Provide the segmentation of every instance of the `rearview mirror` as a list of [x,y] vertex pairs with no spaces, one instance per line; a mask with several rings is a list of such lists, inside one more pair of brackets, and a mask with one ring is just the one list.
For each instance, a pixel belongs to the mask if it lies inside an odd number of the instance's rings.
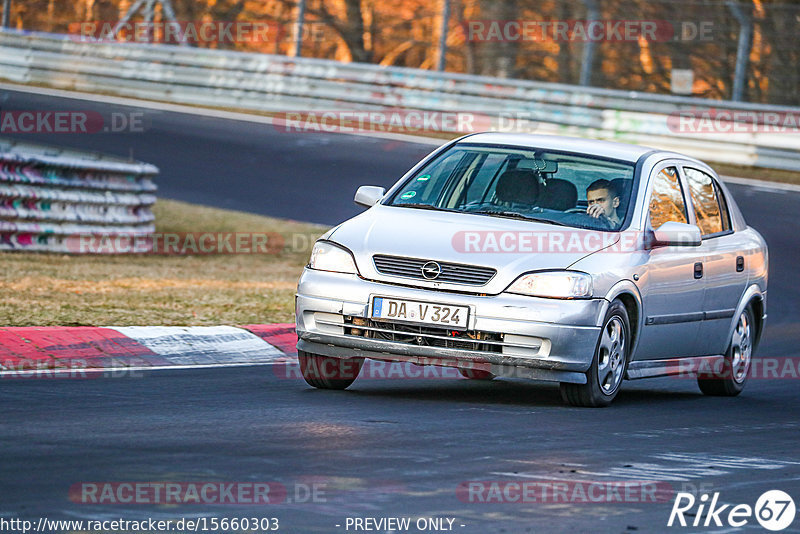
[[520,160],[516,167],[519,169],[529,169],[536,170],[543,174],[551,174],[557,172],[558,168],[558,162],[551,160],[546,160],[536,157],[537,158],[524,159]]
[[702,241],[701,232],[699,228],[695,225],[688,224],[671,221],[662,224],[658,229],[654,230],[651,247],[664,246],[674,246],[693,247],[700,246]]
[[368,208],[373,206],[378,203],[385,193],[385,188],[376,186],[361,186],[356,191],[354,199],[355,203]]

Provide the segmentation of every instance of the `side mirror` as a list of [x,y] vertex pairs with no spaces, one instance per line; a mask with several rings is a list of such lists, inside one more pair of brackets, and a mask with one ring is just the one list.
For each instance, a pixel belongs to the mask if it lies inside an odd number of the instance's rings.
[[354,199],[356,204],[368,208],[373,206],[378,203],[385,193],[385,188],[376,186],[362,186],[357,189]]
[[663,224],[657,229],[653,231],[653,238],[651,242],[651,248],[663,246],[697,247],[702,244],[701,230],[695,225],[670,221]]

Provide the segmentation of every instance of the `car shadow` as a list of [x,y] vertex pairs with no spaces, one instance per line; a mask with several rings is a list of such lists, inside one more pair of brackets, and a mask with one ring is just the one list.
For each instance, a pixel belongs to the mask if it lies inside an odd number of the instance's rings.
[[[347,391],[348,395],[377,399],[403,399],[423,401],[436,401],[497,406],[532,407],[569,407],[562,401],[558,385],[554,383],[505,379],[497,379],[490,381],[466,380],[418,380],[414,381],[398,380],[383,380],[379,383],[367,381],[356,381]],[[705,398],[699,390],[693,391],[691,386],[681,386],[681,389],[645,388],[626,388],[625,384],[610,408],[625,406],[659,403],[668,403],[694,401]]]

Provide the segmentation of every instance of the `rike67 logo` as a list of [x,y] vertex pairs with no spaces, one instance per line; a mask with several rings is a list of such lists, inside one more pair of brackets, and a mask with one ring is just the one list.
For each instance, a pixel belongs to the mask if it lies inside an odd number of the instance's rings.
[[[772,531],[780,531],[785,529],[793,523],[796,513],[795,504],[791,496],[780,490],[771,490],[762,494],[757,500],[754,507],[747,504],[720,504],[719,499],[720,493],[716,492],[711,495],[703,494],[697,499],[692,493],[677,492],[667,526],[718,527],[728,526],[736,528],[741,528],[748,524],[754,517],[763,528]],[[689,525],[685,516],[694,518],[693,522]]]

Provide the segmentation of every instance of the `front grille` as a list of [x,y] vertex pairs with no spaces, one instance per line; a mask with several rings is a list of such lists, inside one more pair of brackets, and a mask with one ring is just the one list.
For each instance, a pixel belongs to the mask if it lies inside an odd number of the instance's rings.
[[456,331],[442,328],[414,325],[410,325],[356,318],[358,319],[346,321],[345,327],[352,325],[352,328],[346,328],[345,334],[415,345],[448,348],[471,351],[492,352],[501,353],[503,345],[500,334],[470,331],[466,332]]
[[378,321],[366,317],[348,316],[339,316],[335,314],[315,313],[315,321],[318,328],[333,328],[347,336],[365,338],[376,341],[400,343],[422,347],[434,347],[454,349],[472,353],[498,353],[521,357],[547,356],[548,347],[543,354],[540,349],[549,346],[549,341],[534,337],[479,331],[458,331],[441,327]]
[[[445,262],[437,262],[441,269],[441,273],[434,281],[478,286],[487,284],[496,274],[496,270],[491,268]],[[422,275],[422,267],[431,260],[381,255],[374,255],[373,261],[377,271],[383,274],[414,279],[429,280]]]

